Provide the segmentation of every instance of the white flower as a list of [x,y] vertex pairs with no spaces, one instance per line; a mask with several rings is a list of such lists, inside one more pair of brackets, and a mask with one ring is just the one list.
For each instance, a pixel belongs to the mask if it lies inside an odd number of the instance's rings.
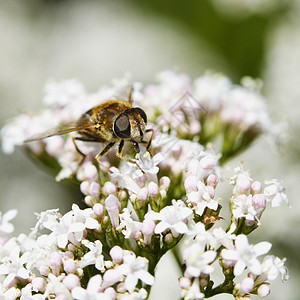
[[256,219],[258,222],[257,216],[257,212],[253,206],[252,195],[250,194],[249,196],[243,195],[241,195],[237,197],[232,200],[232,213],[234,218],[237,219],[245,217],[246,221],[254,223]]
[[184,205],[184,203],[180,200],[173,200],[171,206],[167,206],[162,209],[159,213],[155,213],[151,214],[150,218],[154,220],[160,220],[160,222],[156,225],[155,230],[155,234],[161,233],[167,229],[170,229],[174,237],[178,237],[179,234],[185,234],[188,230],[186,223],[187,218],[192,215],[192,210]]
[[285,260],[281,260],[280,258],[273,256],[267,255],[264,259],[262,263],[262,272],[267,275],[267,279],[270,280],[275,280],[279,274],[281,277],[282,281],[286,281],[288,278],[288,271],[286,267],[284,266]]
[[31,229],[30,237],[34,237],[38,232],[38,231],[43,229],[45,228],[49,228],[50,224],[56,221],[61,216],[58,212],[59,209],[51,209],[53,210],[49,210],[42,212],[39,214],[36,213],[38,220],[34,228]]
[[46,228],[52,231],[51,235],[52,235],[56,238],[58,247],[61,248],[65,248],[68,242],[69,241],[75,244],[79,244],[79,243],[83,237],[83,232],[85,228],[84,224],[80,222],[76,222],[74,219],[72,211],[71,211],[67,213],[57,222],[56,220],[51,223],[47,224]]
[[213,272],[214,268],[210,265],[214,260],[216,258],[217,252],[211,250],[207,251],[203,251],[202,247],[199,247],[198,243],[196,242],[190,246],[184,249],[183,257],[186,264],[186,269],[184,275],[184,276],[189,277],[199,277],[201,273],[204,274],[209,274]]
[[280,206],[282,202],[286,202],[289,207],[290,207],[287,196],[285,193],[285,189],[280,182],[276,179],[274,179],[264,182],[269,185],[264,190],[264,194],[266,198],[267,202],[272,201],[272,207],[276,207]]
[[14,287],[12,287],[8,289],[1,289],[1,285],[0,288],[0,299],[3,300],[14,300],[20,297],[20,290]]
[[152,285],[154,282],[154,278],[151,274],[147,272],[148,264],[148,262],[146,258],[142,257],[136,257],[134,253],[129,251],[124,251],[123,262],[124,263],[117,267],[117,270],[122,274],[126,276],[125,281],[125,285],[126,289],[130,292],[133,292],[139,280],[143,281],[144,283],[148,285]]
[[201,216],[203,213],[205,208],[208,207],[208,208],[216,211],[218,207],[218,201],[212,199],[208,190],[210,187],[205,186],[205,185],[202,181],[198,181],[197,183],[197,187],[198,191],[193,191],[187,194],[188,202],[193,204],[196,213]]
[[89,265],[94,264],[97,270],[104,270],[104,257],[102,253],[102,244],[98,239],[94,242],[90,242],[86,240],[81,241],[86,247],[90,249],[90,251],[85,254],[78,263],[79,267],[83,268]]
[[142,228],[142,223],[137,221],[134,221],[132,218],[128,208],[124,208],[122,214],[120,214],[120,219],[121,221],[119,226],[118,229],[122,229],[122,233],[123,233],[125,238],[127,239],[131,237],[133,233],[134,233],[141,230]]
[[206,246],[211,244],[213,238],[211,232],[207,231],[205,228],[204,224],[200,222],[191,225],[191,227],[187,233],[186,231],[186,235],[188,236],[187,244],[188,244],[195,240],[197,243],[200,250],[201,248],[203,252],[204,251]]
[[205,295],[200,291],[200,286],[199,279],[197,278],[195,278],[192,285],[187,289],[182,289],[181,294],[181,295],[184,299],[185,300],[194,300],[203,299]]
[[[212,232],[214,239],[211,239],[210,244],[211,248],[216,249],[219,247],[219,244],[223,246],[228,249],[233,249],[234,247],[233,241],[234,241],[236,237],[233,233],[234,232],[236,228],[236,224],[234,223],[232,223],[230,228],[228,232],[226,232],[223,228],[219,227],[220,228],[214,228]],[[217,243],[215,244],[213,244],[212,241],[215,242]]]
[[17,213],[17,210],[15,209],[13,209],[6,212],[6,213],[2,215],[1,211],[0,214],[0,235],[3,234],[9,234],[13,232],[14,230],[14,226],[10,223],[9,222],[16,217]]
[[133,172],[133,171],[129,164],[122,164],[120,168],[118,169],[114,167],[110,168],[111,173],[109,175],[111,179],[113,182],[117,182],[119,187],[124,188],[136,194],[138,194],[140,190],[140,188],[136,182],[136,180],[132,178]]
[[237,276],[241,274],[246,267],[254,274],[259,276],[262,272],[262,268],[260,263],[257,258],[259,256],[267,253],[270,249],[272,245],[268,242],[261,242],[255,245],[249,245],[248,240],[246,235],[241,234],[236,237],[235,244],[235,250],[230,250],[224,249],[221,251],[221,255],[227,264],[234,265],[234,275]]
[[[146,152],[146,148],[144,147],[140,147],[140,153],[136,156],[138,156],[138,160],[137,162],[145,174],[149,174],[154,175],[158,173],[159,169],[157,166],[161,161],[165,158],[161,152],[156,154],[152,157],[150,156],[149,152]],[[140,176],[144,175],[139,173],[141,173],[141,170],[137,170],[137,171],[139,175]]]
[[83,300],[111,300],[110,296],[102,292],[100,292],[100,288],[102,283],[102,280],[101,275],[96,275],[90,278],[86,289],[85,289],[81,287],[75,287],[72,291],[72,295],[74,299]]
[[142,300],[147,298],[147,291],[143,288],[140,289],[140,290],[136,292],[136,291],[129,293],[122,293],[118,294],[118,299],[125,300]]
[[19,277],[23,279],[28,279],[28,278],[30,274],[28,270],[23,266],[26,262],[25,256],[23,254],[20,258],[20,250],[19,246],[15,246],[7,256],[3,257],[0,261],[0,275],[7,275],[5,279],[4,280],[4,285],[8,285],[15,277]]
[[73,300],[73,298],[70,292],[62,282],[62,281],[65,277],[65,274],[64,274],[57,276],[56,276],[51,273],[48,276],[48,282],[47,284],[45,293],[46,299],[51,298],[50,295],[54,294],[57,295],[64,295],[66,300]]

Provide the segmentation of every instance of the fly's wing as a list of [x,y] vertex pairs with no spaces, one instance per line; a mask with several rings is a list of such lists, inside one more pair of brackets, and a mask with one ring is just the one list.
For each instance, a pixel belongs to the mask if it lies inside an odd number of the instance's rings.
[[112,99],[119,100],[130,103],[132,106],[133,98],[132,100],[132,95],[134,90],[133,85],[126,85],[118,90],[112,98]]
[[67,133],[84,130],[92,127],[95,125],[93,123],[89,123],[81,126],[76,125],[72,126],[67,127],[69,128],[63,129],[54,129],[53,131],[44,133],[41,134],[28,139],[24,140],[24,143],[35,141],[43,140],[43,139],[54,136],[59,135],[67,134]]

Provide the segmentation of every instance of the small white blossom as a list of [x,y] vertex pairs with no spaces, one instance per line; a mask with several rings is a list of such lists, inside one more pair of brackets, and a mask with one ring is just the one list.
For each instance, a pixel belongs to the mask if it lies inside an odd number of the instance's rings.
[[8,256],[3,257],[0,261],[0,275],[7,275],[7,276],[4,281],[4,285],[8,285],[15,277],[19,277],[23,279],[28,279],[28,278],[30,274],[28,270],[24,267],[26,260],[24,255],[20,256],[20,249],[17,245],[16,247],[12,249]]
[[148,285],[152,285],[154,282],[154,278],[151,274],[147,272],[148,264],[148,260],[142,257],[136,257],[134,253],[129,251],[125,251],[124,253],[123,260],[123,264],[119,265],[117,269],[120,273],[126,276],[125,281],[125,285],[126,289],[130,292],[133,292],[139,280],[143,282]]
[[289,207],[290,207],[287,196],[285,192],[285,189],[280,182],[276,179],[274,179],[264,182],[268,185],[264,190],[264,194],[266,198],[267,201],[272,201],[272,207],[277,207],[281,205],[283,203],[281,202],[286,202]]
[[193,300],[204,299],[205,296],[200,290],[199,278],[195,278],[191,286],[187,289],[183,289],[182,288],[181,295],[184,299],[185,300]]
[[72,291],[72,295],[74,299],[83,300],[111,300],[110,296],[102,292],[101,293],[100,286],[101,288],[102,280],[101,275],[96,275],[90,278],[86,289],[85,289],[81,287],[75,287]]
[[134,221],[131,216],[130,212],[128,208],[124,208],[122,214],[120,214],[120,221],[121,219],[118,229],[122,229],[122,233],[123,233],[125,238],[127,239],[131,237],[133,233],[134,233],[142,229],[142,223],[137,221]]
[[230,265],[234,265],[234,275],[237,276],[241,274],[247,266],[253,274],[258,275],[262,274],[262,269],[261,264],[258,260],[257,257],[261,255],[266,254],[270,249],[272,245],[268,242],[261,242],[255,245],[249,245],[248,240],[246,235],[241,234],[236,237],[235,244],[235,250],[230,250],[224,249],[221,251],[221,255],[225,261]]
[[236,220],[244,217],[247,221],[251,223],[252,222],[254,223],[257,218],[257,212],[253,206],[252,195],[247,196],[245,195],[240,195],[232,200],[232,212],[233,216]]
[[183,234],[187,232],[188,228],[186,224],[187,219],[192,215],[192,210],[184,205],[184,203],[180,200],[173,200],[171,206],[167,206],[162,209],[159,213],[153,213],[150,217],[154,220],[160,220],[160,222],[156,225],[155,230],[155,234],[161,233],[167,229],[170,229],[174,237],[178,237],[179,234]]
[[197,184],[197,191],[193,191],[187,194],[188,202],[193,204],[196,214],[200,215],[200,217],[203,213],[206,207],[208,207],[208,208],[216,211],[219,205],[218,201],[214,200],[211,196],[208,190],[208,188],[212,188],[211,187],[207,187],[202,181],[198,181]]
[[285,261],[284,258],[282,261],[280,258],[273,256],[268,255],[268,256],[265,257],[262,263],[262,272],[266,274],[267,274],[267,279],[270,280],[275,280],[279,274],[280,276],[281,274],[281,280],[284,281],[288,279],[288,273],[287,269],[284,265]]
[[86,240],[81,241],[90,251],[85,254],[78,263],[79,267],[83,268],[89,265],[95,265],[96,269],[100,270],[104,270],[104,257],[102,253],[102,244],[98,239],[94,242],[90,242]]
[[9,222],[16,217],[17,213],[17,210],[15,209],[13,209],[6,212],[6,213],[2,215],[1,211],[0,214],[0,235],[5,234],[9,234],[13,232],[14,230],[14,226],[10,223]]
[[218,252],[210,250],[208,251],[203,251],[202,247],[199,247],[198,243],[196,242],[190,246],[184,249],[183,257],[186,264],[186,269],[184,275],[184,276],[191,277],[199,277],[201,273],[206,275],[212,273],[214,269],[210,264],[213,262],[216,257],[217,253]]

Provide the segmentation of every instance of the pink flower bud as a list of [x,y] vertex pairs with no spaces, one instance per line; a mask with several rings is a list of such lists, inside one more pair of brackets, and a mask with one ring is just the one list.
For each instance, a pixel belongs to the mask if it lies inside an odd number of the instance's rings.
[[64,260],[70,259],[74,259],[74,254],[72,252],[68,251],[67,251],[63,253],[62,256]]
[[84,202],[85,202],[87,206],[92,207],[94,202],[94,200],[92,196],[89,195],[84,198]]
[[111,194],[111,195],[108,196],[105,201],[105,207],[109,215],[111,222],[112,225],[115,229],[119,224],[119,211],[121,207],[121,204],[117,198],[117,197]]
[[251,184],[249,179],[245,176],[241,174],[240,174],[237,179],[236,182],[236,188],[237,192],[243,194],[247,194],[250,190],[250,188]]
[[197,191],[197,177],[193,175],[191,175],[187,177],[184,182],[184,185],[187,193],[194,192],[192,191]]
[[73,259],[69,259],[65,261],[64,264],[64,270],[67,274],[72,273],[74,273],[76,269],[76,263]]
[[207,186],[206,189],[210,197],[213,199],[215,194],[215,190],[214,190],[213,186]]
[[58,252],[52,252],[50,255],[50,264],[51,268],[58,268],[60,267],[62,263],[62,259]]
[[93,197],[97,197],[99,195],[100,191],[100,185],[96,182],[92,182],[89,187],[89,194],[93,196]]
[[141,201],[145,201],[147,199],[148,195],[148,191],[146,187],[143,188],[142,187],[138,193],[137,198]]
[[165,242],[168,243],[172,243],[174,240],[174,238],[172,234],[171,233],[167,233],[169,234],[166,234],[165,238]]
[[40,277],[37,277],[33,279],[31,283],[32,283],[33,290],[37,292],[44,292],[46,287],[46,284],[45,279],[44,279]]
[[60,294],[56,296],[55,299],[56,300],[68,300],[69,299],[66,295],[62,294]]
[[83,181],[82,183],[81,181],[80,188],[81,192],[86,195],[88,194],[89,184],[89,182],[87,181]]
[[182,289],[186,289],[190,288],[191,284],[191,280],[190,279],[185,277],[181,277],[179,281],[179,284]]
[[159,188],[157,184],[153,182],[150,182],[148,185],[148,190],[149,194],[154,196],[158,194],[159,192]]
[[244,278],[241,283],[240,287],[240,291],[242,291],[244,293],[249,293],[253,290],[254,286],[254,282],[253,278],[247,277],[248,278]]
[[114,288],[110,287],[108,288],[104,291],[105,294],[109,296],[111,300],[112,300],[116,299],[117,293]]
[[98,172],[96,167],[91,163],[86,163],[84,166],[84,177],[88,179],[86,180],[96,180],[98,177]]
[[107,194],[112,194],[116,192],[117,190],[116,185],[111,182],[107,181],[106,183],[105,181],[104,188],[104,189]]
[[39,266],[39,271],[41,275],[46,277],[48,276],[50,272],[50,268],[46,266],[41,266],[40,268]]
[[192,135],[194,135],[200,132],[201,128],[201,125],[199,121],[198,120],[194,120],[190,123],[189,130]]
[[93,211],[96,216],[102,216],[103,214],[104,208],[102,204],[101,203],[97,203],[93,205]]
[[258,296],[261,297],[265,297],[269,295],[270,291],[270,289],[268,285],[267,284],[263,284],[261,285],[260,285],[257,291]]
[[255,194],[256,194],[260,193],[262,189],[262,185],[261,182],[257,181],[254,181],[251,185],[252,192]]
[[252,198],[252,202],[253,206],[258,213],[259,213],[263,212],[266,206],[266,199],[264,195],[262,194],[255,194]]
[[69,274],[62,280],[64,281],[62,281],[66,288],[70,290],[70,291],[74,288],[78,286],[80,286],[80,282],[79,277],[73,274]]
[[123,249],[119,246],[115,246],[109,251],[111,252],[109,252],[112,259],[115,264],[120,264],[123,260]]
[[163,176],[160,180],[159,182],[162,189],[168,190],[166,189],[168,189],[170,185],[170,181],[171,182],[169,177],[165,176]]
[[206,185],[207,184],[209,186],[213,186],[215,188],[219,182],[219,179],[217,175],[215,174],[210,174],[207,179]]
[[103,276],[103,280],[102,287],[105,288],[109,287],[113,285],[122,279],[122,275],[118,270],[112,269],[110,269],[106,271]]

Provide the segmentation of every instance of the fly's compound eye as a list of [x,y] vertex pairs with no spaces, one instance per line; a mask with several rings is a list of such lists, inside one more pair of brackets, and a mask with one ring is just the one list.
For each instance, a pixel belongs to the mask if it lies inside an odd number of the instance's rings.
[[147,121],[147,117],[146,114],[141,108],[137,107],[133,109],[137,112],[138,112],[143,119],[146,125]]
[[126,115],[122,114],[116,120],[114,124],[114,131],[116,135],[120,138],[130,138],[130,123],[128,118]]

